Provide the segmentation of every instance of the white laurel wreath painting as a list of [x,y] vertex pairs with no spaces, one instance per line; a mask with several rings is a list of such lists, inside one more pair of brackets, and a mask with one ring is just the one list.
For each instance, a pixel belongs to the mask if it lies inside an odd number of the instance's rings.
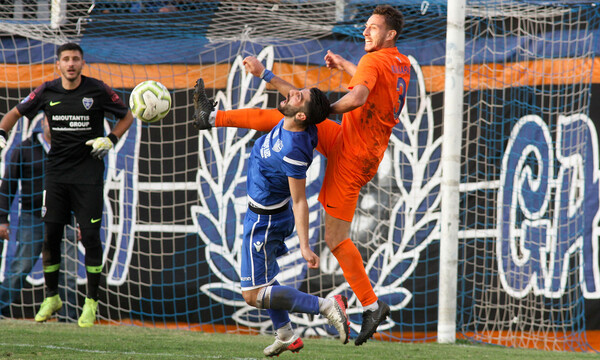
[[[404,308],[412,300],[412,293],[401,285],[413,272],[419,262],[420,254],[433,240],[438,238],[439,202],[441,138],[433,139],[433,113],[430,98],[426,95],[422,72],[417,62],[410,58],[419,90],[413,103],[417,103],[415,114],[411,117],[405,107],[391,138],[389,149],[378,171],[390,173],[399,192],[389,215],[389,230],[386,238],[380,242],[366,264],[366,270],[373,284],[376,294],[390,305],[392,311]],[[265,334],[273,329],[266,312],[247,305],[241,296],[240,279],[241,258],[240,254],[243,232],[243,218],[247,208],[245,188],[247,159],[254,139],[258,134],[253,130],[230,128],[214,128],[208,131],[201,131],[199,137],[199,170],[197,176],[200,204],[191,208],[192,216],[200,237],[205,244],[205,255],[211,271],[219,280],[201,286],[200,290],[213,300],[236,309],[232,317],[238,324],[258,329]],[[232,65],[225,92],[219,91],[216,96],[220,110],[255,107],[266,108],[268,95],[265,91],[265,83],[246,73],[242,63],[242,57],[238,55]],[[320,238],[321,212],[317,199],[324,168],[324,159],[317,154],[307,176],[307,195],[310,211],[310,244],[314,250]],[[290,252],[277,260],[282,270],[277,279],[282,284],[299,288],[307,276],[306,263],[300,253],[298,238],[295,233],[286,242]],[[323,317],[290,312],[290,319],[304,335],[329,335],[335,332]],[[350,295],[348,312],[353,330],[360,331],[360,304],[345,281],[324,296],[328,297],[340,293]],[[274,61],[274,49],[266,46],[257,57],[270,69]],[[332,263],[330,251],[321,254],[322,262]],[[383,330],[392,328],[395,322],[389,320],[378,329]],[[340,267],[335,263],[336,271]]]

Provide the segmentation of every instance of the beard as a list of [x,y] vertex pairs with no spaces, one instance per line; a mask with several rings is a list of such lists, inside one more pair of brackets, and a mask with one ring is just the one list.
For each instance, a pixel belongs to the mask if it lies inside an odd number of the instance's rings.
[[277,107],[278,110],[285,116],[290,117],[294,117],[297,113],[301,111],[302,110],[298,107],[292,106],[286,103],[286,104],[282,106],[280,102]]
[[81,74],[82,70],[80,68],[79,70],[75,70],[75,71],[72,75],[67,72],[66,70],[62,71],[62,74],[65,79],[71,82],[76,81],[74,80],[78,79]]

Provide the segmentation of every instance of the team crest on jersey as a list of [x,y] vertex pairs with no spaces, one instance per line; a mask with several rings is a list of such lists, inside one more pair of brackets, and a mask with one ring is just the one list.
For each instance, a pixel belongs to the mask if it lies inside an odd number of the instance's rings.
[[89,110],[93,104],[93,98],[85,98],[85,96],[82,100],[82,102],[86,110]]

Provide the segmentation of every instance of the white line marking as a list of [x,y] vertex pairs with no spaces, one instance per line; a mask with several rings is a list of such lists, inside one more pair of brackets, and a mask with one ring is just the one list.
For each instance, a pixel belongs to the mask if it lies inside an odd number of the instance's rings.
[[[15,346],[19,347],[42,348],[50,349],[55,350],[64,350],[75,351],[85,353],[113,354],[130,355],[154,356],[167,357],[173,357],[198,358],[199,355],[186,355],[182,354],[160,353],[146,353],[134,352],[130,351],[124,352],[97,350],[80,349],[78,348],[49,345],[20,344],[4,343],[0,343],[0,346]],[[203,358],[208,359],[223,359],[246,360],[259,360],[263,358],[246,358],[215,356],[208,356],[204,355]]]

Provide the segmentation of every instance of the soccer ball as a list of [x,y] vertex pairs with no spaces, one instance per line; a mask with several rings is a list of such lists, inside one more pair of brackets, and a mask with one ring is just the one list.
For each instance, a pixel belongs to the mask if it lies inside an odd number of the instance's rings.
[[169,113],[171,106],[171,97],[169,91],[164,85],[157,81],[151,80],[147,80],[137,85],[132,92],[129,101],[130,108],[135,117],[145,122],[152,123],[162,119]]

